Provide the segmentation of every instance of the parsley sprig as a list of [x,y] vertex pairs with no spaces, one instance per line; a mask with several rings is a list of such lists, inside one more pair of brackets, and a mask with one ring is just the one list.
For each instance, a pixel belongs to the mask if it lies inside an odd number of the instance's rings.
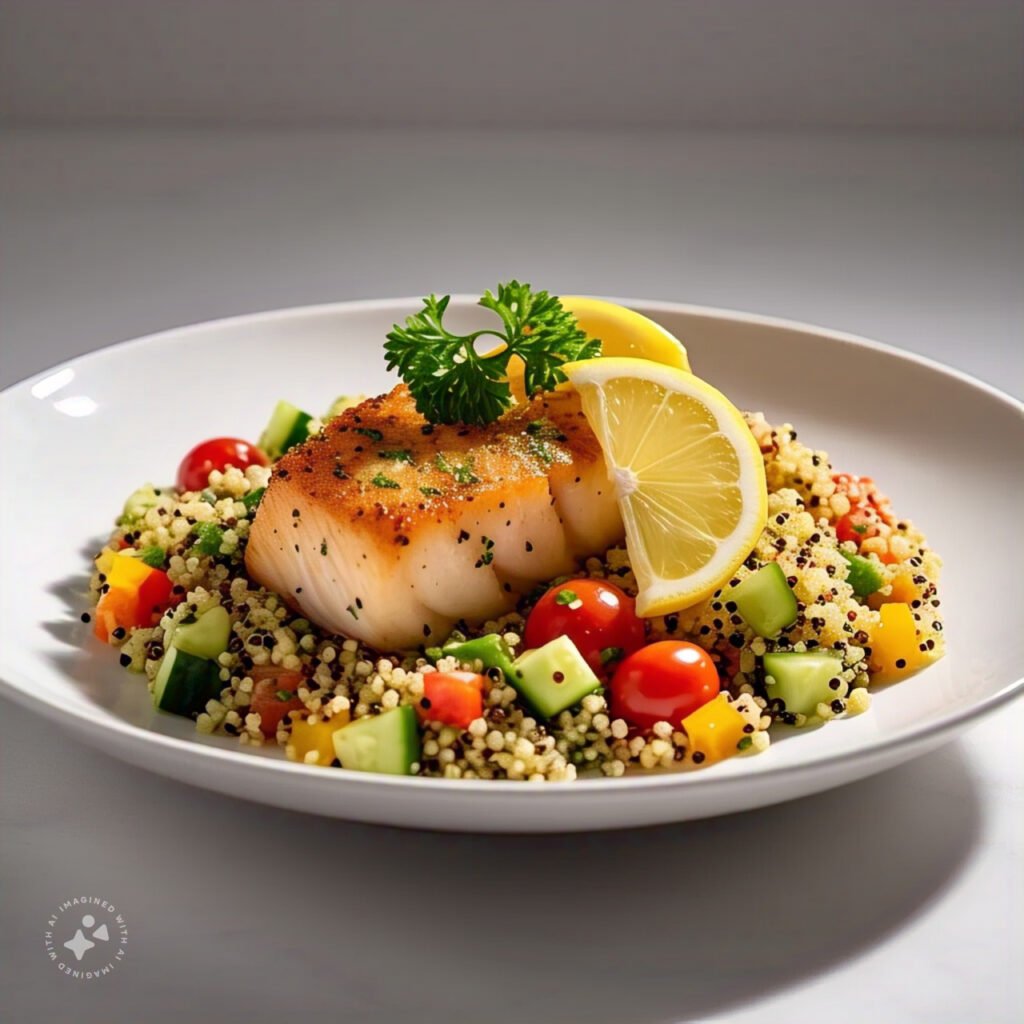
[[[450,331],[442,323],[451,297],[431,295],[424,299],[424,309],[406,319],[405,327],[396,324],[386,338],[387,369],[396,369],[411,391],[419,412],[432,423],[462,423],[484,425],[494,421],[514,403],[508,379],[508,362],[514,354],[525,363],[524,382],[527,394],[548,390],[566,379],[561,364],[600,355],[601,341],[586,337],[572,313],[563,308],[559,298],[514,280],[498,286],[496,295],[488,290],[478,304],[496,313],[501,322],[501,329],[485,329],[461,336]],[[477,352],[476,343],[481,337],[492,337],[504,344],[483,355]]]

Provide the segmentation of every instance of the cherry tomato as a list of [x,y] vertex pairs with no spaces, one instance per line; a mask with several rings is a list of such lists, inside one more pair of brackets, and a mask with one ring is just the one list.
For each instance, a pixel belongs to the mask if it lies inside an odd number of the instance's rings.
[[424,694],[418,708],[420,720],[441,722],[463,730],[474,720],[483,714],[483,692],[487,684],[486,678],[478,673],[459,671],[426,673],[423,677]]
[[199,491],[207,486],[210,472],[215,469],[222,471],[230,465],[244,471],[250,465],[265,466],[269,464],[268,458],[258,447],[238,438],[223,437],[208,440],[196,446],[185,457],[178,468],[177,485],[178,491]]
[[599,674],[607,674],[619,660],[642,647],[645,639],[644,621],[636,615],[634,599],[615,585],[600,580],[578,579],[553,587],[544,594],[531,611],[525,627],[524,642],[528,649],[538,648],[564,634],[571,640],[594,671]]
[[720,691],[720,683],[715,666],[707,652],[695,644],[679,641],[662,641],[648,645],[626,658],[615,672],[610,685],[612,714],[640,727],[649,728],[659,721],[666,721],[677,727],[685,717],[715,697]]
[[275,738],[279,722],[290,712],[301,710],[306,706],[298,697],[296,691],[304,679],[300,673],[274,666],[260,666],[253,669],[250,673],[254,680],[250,710],[261,715],[260,730],[268,738]]

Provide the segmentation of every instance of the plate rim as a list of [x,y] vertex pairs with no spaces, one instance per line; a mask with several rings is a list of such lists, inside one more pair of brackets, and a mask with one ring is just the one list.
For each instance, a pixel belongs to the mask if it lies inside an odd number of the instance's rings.
[[[848,766],[881,758],[895,749],[936,742],[959,728],[970,725],[1023,695],[1024,674],[983,699],[933,721],[910,727],[893,736],[867,741],[856,749],[830,753],[825,751],[797,764],[763,766],[753,775],[720,776],[705,772],[672,772],[628,775],[622,778],[588,778],[575,785],[540,786],[528,781],[435,778],[384,775],[337,769],[338,782],[365,788],[425,790],[442,794],[504,794],[508,798],[528,793],[567,800],[566,794],[595,794],[617,791],[700,788],[705,791],[786,778],[825,766]],[[0,646],[0,693],[64,727],[77,726],[79,731],[101,741],[111,731],[137,750],[155,743],[172,756],[200,757],[207,763],[249,767],[249,771],[325,780],[322,768],[209,745],[156,732],[83,707],[67,707],[51,695],[34,691],[31,680],[9,661]],[[867,348],[951,378],[1008,407],[1024,419],[1024,402],[990,384],[933,358],[850,333],[792,319],[702,305],[661,300],[599,296],[640,311],[698,316],[813,334],[841,344]],[[304,315],[381,310],[421,303],[421,297],[406,296],[338,301],[294,306],[227,316],[174,327],[113,343],[75,356],[23,378],[0,390],[0,403],[8,404],[19,391],[75,362],[156,343],[212,327],[241,327]],[[454,304],[477,303],[477,296],[455,292],[450,296]],[[108,750],[112,754],[121,757],[121,750]]]

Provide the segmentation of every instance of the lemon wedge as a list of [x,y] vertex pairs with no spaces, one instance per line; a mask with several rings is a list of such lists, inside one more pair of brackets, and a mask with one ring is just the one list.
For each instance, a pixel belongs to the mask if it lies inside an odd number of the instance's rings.
[[[686,371],[690,370],[686,347],[661,325],[636,311],[612,302],[587,296],[559,297],[563,307],[574,315],[579,326],[588,337],[601,339],[602,345],[602,357],[631,357],[647,359]],[[520,357],[514,356],[509,360],[508,371],[510,389],[517,403],[522,404],[526,399],[523,377],[524,365]]]
[[574,315],[580,328],[589,336],[602,339],[602,357],[628,357],[643,358],[688,371],[690,367],[685,346],[663,327],[647,317],[629,308],[604,300],[586,296],[561,297],[562,306]]
[[565,365],[564,371],[579,393],[586,418],[602,446],[625,526],[627,547],[638,584],[637,612],[643,616],[656,616],[685,608],[707,598],[728,580],[752,550],[767,520],[767,495],[762,453],[739,411],[721,392],[681,368],[630,357],[604,357]]

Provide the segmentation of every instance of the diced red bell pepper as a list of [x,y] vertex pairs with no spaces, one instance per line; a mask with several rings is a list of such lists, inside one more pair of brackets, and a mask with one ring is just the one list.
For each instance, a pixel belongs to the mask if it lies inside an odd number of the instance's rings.
[[482,674],[463,671],[433,672],[423,675],[424,694],[418,706],[420,720],[440,722],[463,730],[474,720],[483,715],[483,692],[488,682]]
[[108,642],[115,628],[133,629],[153,626],[172,603],[172,583],[166,572],[150,567],[134,556],[116,554],[111,560],[107,574],[108,590],[102,594],[96,609],[94,633],[101,641]]

